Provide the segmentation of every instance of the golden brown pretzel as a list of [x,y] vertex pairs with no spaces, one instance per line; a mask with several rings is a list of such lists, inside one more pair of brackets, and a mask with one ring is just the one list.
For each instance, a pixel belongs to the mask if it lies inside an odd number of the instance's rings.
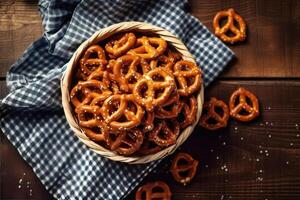
[[[88,76],[89,75],[96,69],[100,67],[100,68],[104,69],[104,68],[107,63],[104,50],[98,45],[92,45],[86,50],[81,60],[80,61],[80,69],[83,74]],[[92,54],[96,54],[98,56],[95,58],[90,56],[94,55]]]
[[136,36],[132,33],[125,33],[124,35],[119,38],[115,39],[113,39],[106,44],[105,46],[105,50],[109,53],[110,57],[116,58],[124,54],[128,51],[135,45],[136,41]]
[[97,80],[102,82],[105,87],[108,87],[110,83],[109,72],[105,71],[100,68],[99,68],[95,70],[87,77],[87,80]]
[[133,95],[129,94],[114,94],[105,100],[101,108],[101,112],[104,119],[106,123],[110,126],[112,130],[127,130],[135,127],[140,124],[144,114],[144,111],[141,106],[136,103],[135,103]]
[[183,100],[185,101],[181,101],[183,105],[182,104],[182,108],[180,112],[181,114],[182,112],[183,119],[181,120],[179,120],[180,126],[183,129],[194,123],[196,119],[197,111],[197,101],[195,97],[193,96],[191,97],[187,97],[188,99]]
[[174,118],[177,117],[181,109],[181,105],[179,99],[179,95],[177,91],[174,91],[173,93],[165,103],[160,106],[159,105],[155,111],[155,117],[159,118],[160,119]]
[[112,79],[116,80],[117,81],[120,88],[122,90],[126,92],[132,91],[133,88],[135,83],[146,73],[150,71],[150,67],[149,66],[144,60],[137,56],[133,55],[125,55],[121,57],[120,57],[114,62],[113,69],[113,75]]
[[165,147],[171,145],[175,143],[180,132],[180,128],[179,124],[176,119],[170,119],[166,120],[163,120],[159,122],[158,123],[154,128],[153,130],[148,133],[149,140],[152,141],[158,145],[161,146]]
[[[185,153],[178,153],[172,161],[171,168],[171,170],[170,170],[174,179],[178,182],[184,185],[188,184],[193,178],[195,175],[197,170],[198,162],[198,161],[192,158],[189,154]],[[185,164],[179,164],[181,160],[183,160],[187,163]],[[186,173],[187,171],[187,175],[184,176],[181,174],[185,172]]]
[[143,142],[144,137],[142,132],[136,128],[128,130],[117,132],[112,132],[108,131],[104,133],[104,137],[107,144],[110,148],[111,150],[116,151],[120,154],[125,155],[130,155],[136,152],[141,146]]
[[[213,23],[213,24],[215,31],[215,35],[219,37],[222,41],[229,43],[234,43],[238,41],[242,41],[245,40],[246,36],[246,25],[242,17],[235,12],[234,9],[230,8],[230,9],[218,12],[214,18]],[[228,18],[226,24],[222,27],[220,27],[220,20],[224,18]],[[229,36],[225,34],[228,32],[230,31],[235,35],[233,36]],[[236,27],[234,23],[236,21],[240,27]]]
[[96,141],[104,141],[104,133],[108,131],[107,126],[104,122],[101,115],[100,108],[101,107],[95,106],[85,105],[81,105],[74,110],[77,114],[79,120],[79,124],[84,132],[91,140]]
[[[257,97],[252,93],[244,88],[241,87],[234,91],[230,98],[229,106],[230,108],[230,116],[240,121],[247,122],[252,120],[259,115],[259,105]],[[244,109],[248,114],[245,115],[240,113]],[[237,99],[239,97],[239,101],[237,105],[235,104]],[[250,104],[247,102],[247,98],[249,99],[251,103]]]
[[153,130],[154,126],[154,120],[155,116],[154,112],[150,112],[146,111],[145,112],[144,116],[140,125],[140,127],[143,133],[149,132],[149,131]]
[[[163,200],[171,200],[171,196],[172,194],[167,184],[161,181],[155,181],[157,182],[148,183],[140,187],[137,191],[135,197],[136,200],[152,200],[156,199]],[[162,192],[157,192],[160,191]]]
[[149,60],[156,58],[164,53],[167,47],[167,43],[164,39],[155,37],[148,37],[144,36],[142,37],[137,39],[137,43],[138,47],[130,50],[129,49],[128,54],[135,55],[139,56],[145,59]]
[[[204,103],[203,107],[203,111],[204,110],[208,111],[202,115],[199,122],[199,125],[209,130],[216,130],[225,126],[226,128],[229,117],[229,111],[228,107],[224,102],[213,97],[210,100],[210,101]],[[222,109],[222,114],[217,113],[216,110],[217,107],[221,109]],[[210,123],[209,120],[212,119],[216,121],[216,123]]]
[[[145,107],[147,111],[153,111],[155,107],[164,104],[168,99],[170,95],[174,90],[176,87],[175,81],[174,80],[170,74],[161,68],[157,68],[152,70],[143,76],[135,85],[133,89],[133,94],[137,103]],[[156,94],[158,91],[162,91],[160,93]],[[144,89],[144,95],[143,93],[142,95],[143,91]]]
[[70,96],[70,98],[72,103],[75,107],[79,107],[78,106],[90,103],[95,97],[99,97],[100,96],[104,98],[107,98],[111,93],[108,89],[101,81],[95,80],[89,80],[87,81],[79,82],[76,86],[75,85],[71,91]]
[[187,61],[181,60],[183,61],[179,61],[174,65],[173,69],[173,73],[176,78],[179,85],[178,86],[178,93],[182,96],[188,96],[192,94],[196,91],[200,89],[202,81],[201,76],[201,71],[193,62]]

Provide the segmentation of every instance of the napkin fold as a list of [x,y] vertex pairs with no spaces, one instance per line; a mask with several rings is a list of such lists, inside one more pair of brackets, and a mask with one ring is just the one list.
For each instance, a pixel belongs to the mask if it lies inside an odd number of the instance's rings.
[[209,84],[223,69],[234,56],[233,52],[221,42],[200,23],[197,19],[186,12],[185,8],[187,4],[187,0],[72,0],[39,0],[39,7],[45,31],[44,35],[30,46],[11,68],[7,75],[7,84],[10,90],[9,94],[0,103],[0,126],[2,131],[18,150],[20,154],[30,165],[47,190],[57,199],[98,199],[113,200],[122,198],[136,187],[151,170],[160,162],[158,161],[142,165],[131,165],[109,160],[89,150],[72,132],[65,118],[61,104],[60,79],[68,61],[78,46],[96,31],[113,24],[125,21],[142,21],[165,28],[180,38],[195,57],[204,74],[205,85]]

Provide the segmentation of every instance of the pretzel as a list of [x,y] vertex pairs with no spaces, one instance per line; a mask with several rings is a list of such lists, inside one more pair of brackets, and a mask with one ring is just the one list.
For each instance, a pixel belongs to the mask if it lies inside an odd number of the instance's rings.
[[110,41],[105,45],[105,50],[111,55],[109,56],[115,58],[124,54],[134,46],[136,42],[136,36],[132,33],[127,33],[118,39],[114,39]]
[[139,57],[134,55],[125,55],[123,56],[118,58],[115,62],[113,68],[113,75],[112,79],[116,80],[121,90],[128,92],[132,90],[134,86],[134,85],[143,75],[144,74],[150,71],[150,68],[148,64],[143,60]]
[[[178,153],[172,161],[171,168],[171,170],[170,170],[174,179],[178,182],[184,185],[188,184],[193,178],[195,175],[197,170],[198,162],[198,161],[192,158],[189,154],[185,153]],[[185,164],[179,164],[181,160],[183,160],[187,163]],[[187,175],[182,175],[182,173],[187,173]]]
[[[213,24],[215,31],[215,35],[219,37],[222,41],[229,43],[233,43],[232,44],[236,42],[245,40],[246,36],[246,25],[242,17],[236,13],[234,9],[230,8],[230,9],[218,12],[214,18],[213,23]],[[224,18],[227,18],[227,22],[224,26],[220,27],[220,20]],[[235,35],[233,36],[229,36],[225,34],[229,31],[230,31]],[[239,27],[236,27],[234,23],[235,21],[237,22]]]
[[116,94],[109,97],[109,98],[105,100],[101,108],[101,112],[103,117],[105,121],[112,129],[113,130],[127,130],[139,125],[144,114],[144,111],[141,106],[136,103],[135,103],[133,95],[127,94]]
[[[257,97],[252,93],[244,88],[240,87],[235,91],[231,95],[229,104],[230,110],[230,116],[240,121],[247,122],[252,120],[259,115],[259,105]],[[241,114],[241,110],[245,110],[248,114]],[[251,101],[252,106],[247,102],[247,98]],[[237,99],[239,97],[239,101],[237,105],[235,104]]]
[[100,109],[98,106],[81,105],[75,109],[76,114],[77,113],[79,121],[79,124],[86,135],[88,137],[92,140],[95,141],[104,141],[104,133],[108,131],[107,127],[104,122],[101,116]]
[[[176,88],[176,84],[174,80],[171,75],[164,70],[160,68],[157,68],[152,70],[143,76],[135,85],[133,89],[133,94],[137,103],[145,107],[147,111],[153,111],[154,107],[164,104],[168,99],[170,95],[175,88]],[[145,90],[144,93],[145,93],[143,96],[143,90]],[[161,93],[156,93],[159,92]]]
[[154,126],[154,120],[155,116],[154,112],[150,112],[146,111],[140,125],[140,127],[144,134],[145,133],[150,131],[153,130]]
[[148,183],[140,187],[137,191],[135,197],[136,200],[152,200],[156,199],[165,200],[171,200],[171,196],[172,194],[167,184],[161,181],[158,181],[154,182]]
[[176,63],[175,64],[173,68],[175,78],[177,79],[178,85],[178,93],[182,96],[188,96],[200,89],[202,80],[201,79],[201,71],[193,62],[181,60]]
[[[80,61],[80,69],[83,74],[88,76],[89,75],[96,69],[100,67],[100,68],[104,69],[104,68],[107,63],[104,50],[98,45],[92,45],[86,50],[81,60]],[[92,55],[93,54],[97,54],[97,57],[95,58],[91,57]]]
[[[199,125],[209,130],[216,130],[225,126],[226,128],[229,117],[229,111],[228,107],[224,102],[213,97],[212,97],[209,102],[205,102],[202,109],[207,110],[207,113],[202,115],[200,119]],[[216,107],[219,107],[221,110],[222,108],[222,116],[218,113],[216,111]],[[216,121],[216,123],[209,123],[209,120],[212,119]]]
[[[180,102],[183,104],[180,113],[182,113],[182,120],[179,120],[181,130],[182,129],[183,129],[194,123],[196,119],[197,109],[197,102],[196,98],[192,96],[193,97],[188,97],[190,98]],[[178,119],[180,118],[179,116]]]
[[159,152],[162,148],[162,147],[157,145],[157,144],[153,142],[148,140],[148,138],[144,138],[144,141],[141,147],[138,151],[138,153],[140,153],[144,155],[154,154],[155,153]]
[[137,39],[137,43],[138,47],[130,50],[129,49],[128,54],[135,55],[136,55],[145,59],[149,60],[156,58],[164,53],[167,47],[167,42],[163,39],[155,37],[148,37],[144,36],[142,37]]
[[100,96],[104,98],[107,98],[111,93],[108,89],[101,81],[95,80],[87,80],[89,81],[79,82],[76,86],[75,85],[71,91],[70,96],[71,101],[74,106],[77,107],[81,105],[87,104],[91,102],[95,97],[99,97]]
[[95,70],[85,79],[88,80],[97,80],[102,82],[105,87],[108,87],[110,83],[109,73],[108,72],[103,70],[100,68],[99,68]]
[[144,137],[142,132],[135,128],[129,130],[118,132],[112,132],[108,131],[104,133],[104,137],[107,144],[110,148],[110,149],[119,153],[119,154],[126,155],[130,155],[134,153],[139,149],[143,142]]
[[174,63],[174,59],[170,57],[164,56],[166,55],[162,55],[158,57],[157,60],[151,60],[150,64],[150,68],[153,69],[157,68],[158,67],[163,67],[167,70],[171,70]]
[[181,105],[179,101],[179,95],[177,91],[175,91],[164,104],[158,107],[157,108],[155,112],[155,116],[160,119],[174,118],[177,117],[181,109]]
[[180,128],[179,124],[176,119],[170,119],[167,121],[168,120],[163,120],[158,123],[153,130],[148,133],[149,140],[152,141],[158,145],[164,147],[171,145],[175,143],[177,138],[178,137],[180,132]]

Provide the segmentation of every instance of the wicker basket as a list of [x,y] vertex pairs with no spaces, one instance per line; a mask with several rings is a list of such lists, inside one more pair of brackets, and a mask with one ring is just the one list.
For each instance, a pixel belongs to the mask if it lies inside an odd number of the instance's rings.
[[95,33],[88,39],[80,45],[67,65],[67,67],[61,81],[62,103],[67,121],[77,137],[93,151],[103,156],[112,160],[134,164],[148,163],[149,162],[160,159],[174,152],[189,136],[193,131],[200,117],[202,110],[204,95],[204,89],[203,85],[197,96],[198,106],[197,119],[195,123],[184,130],[182,132],[178,138],[176,143],[154,154],[142,156],[123,156],[109,150],[92,141],[86,136],[78,125],[78,121],[74,113],[71,105],[69,93],[72,80],[72,69],[75,68],[84,50],[91,45],[99,42],[118,32],[125,32],[129,31],[145,33],[153,33],[164,39],[170,44],[179,52],[182,54],[183,59],[195,62],[192,55],[188,51],[185,45],[175,36],[169,32],[161,28],[146,23],[138,22],[124,22],[122,23],[116,24],[100,30]]

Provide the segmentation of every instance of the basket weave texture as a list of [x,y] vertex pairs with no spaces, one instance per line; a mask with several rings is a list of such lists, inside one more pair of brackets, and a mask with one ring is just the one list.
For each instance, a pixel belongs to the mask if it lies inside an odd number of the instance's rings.
[[152,33],[157,35],[167,41],[168,45],[172,45],[182,56],[183,59],[191,61],[195,63],[193,56],[189,52],[186,47],[178,38],[168,31],[156,26],[141,22],[122,22],[97,31],[88,39],[79,46],[68,63],[65,71],[61,80],[62,103],[66,118],[71,128],[76,136],[93,151],[103,156],[112,160],[133,164],[139,164],[146,163],[160,159],[174,152],[190,135],[193,131],[201,115],[204,98],[204,88],[202,84],[201,89],[197,95],[198,109],[197,115],[195,123],[191,125],[182,131],[177,140],[176,143],[154,154],[142,156],[122,156],[90,140],[83,132],[78,124],[78,121],[72,107],[70,99],[70,92],[73,75],[73,70],[76,66],[83,52],[91,45],[99,42],[109,37],[114,34],[121,32],[131,32]]

